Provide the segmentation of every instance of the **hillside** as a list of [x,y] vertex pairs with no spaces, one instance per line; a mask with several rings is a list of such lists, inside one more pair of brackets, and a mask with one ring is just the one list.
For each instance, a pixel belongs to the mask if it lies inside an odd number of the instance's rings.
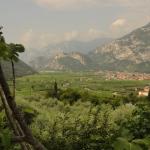
[[[77,52],[81,52],[85,54],[86,54],[90,51],[95,49],[97,47],[110,42],[113,39],[109,38],[100,38],[98,39],[92,40],[87,42],[81,41],[71,40],[73,41],[67,41],[55,44],[49,44],[48,46],[44,47],[41,49],[33,49],[25,51],[26,52],[21,55],[21,59],[25,61],[27,63],[34,66],[36,65],[36,70],[39,66],[41,69],[40,59],[42,58],[42,63],[43,61],[43,59],[46,60],[47,60],[54,55],[55,55],[62,52],[66,53]],[[46,61],[43,65],[43,62],[42,64],[42,66],[47,63]]]
[[[88,54],[84,54],[85,51],[83,49],[82,44],[78,42],[74,42],[69,44],[64,45],[62,44],[60,49],[59,50],[59,51],[56,50],[54,55],[50,54],[50,50],[44,51],[40,51],[43,52],[43,56],[40,56],[35,59],[34,59],[29,63],[31,64],[33,68],[40,70],[65,70],[80,71],[103,70],[118,71],[137,72],[141,72],[150,73],[150,23],[147,25],[137,29],[121,38],[113,41],[108,44],[101,45],[102,43],[99,44],[100,46],[94,50],[89,52]],[[94,47],[90,42],[87,46],[88,48],[90,44],[93,46],[90,47]],[[65,49],[66,52],[62,51]],[[98,43],[94,46],[96,47]],[[78,51],[74,51],[78,49]],[[77,52],[80,51],[82,52]]]
[[96,65],[95,64],[87,55],[79,53],[80,52],[65,53],[61,52],[63,53],[59,53],[50,59],[48,65],[44,68],[47,70],[66,70],[70,71],[68,70],[77,71],[83,71],[87,70],[96,69]]
[[[30,66],[23,62],[24,61],[19,60],[19,62],[16,62],[15,65],[16,76],[19,76],[17,77],[21,76],[30,75],[36,73],[36,71],[30,67]],[[7,78],[11,78],[12,77],[11,64],[10,62],[2,62],[2,66],[5,74]]]
[[89,53],[89,55],[94,61],[95,59],[95,63],[98,63],[100,69],[109,70],[125,71],[134,72],[145,72],[149,73],[150,71],[150,23],[138,29],[123,37],[103,46],[98,48],[94,51]]

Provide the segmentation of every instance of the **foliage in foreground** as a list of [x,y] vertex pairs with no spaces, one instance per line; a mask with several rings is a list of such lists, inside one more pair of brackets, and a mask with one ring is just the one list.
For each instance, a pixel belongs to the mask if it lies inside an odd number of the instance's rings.
[[[147,101],[142,104],[138,105],[133,105],[129,103],[121,105],[114,109],[110,104],[94,105],[89,102],[84,102],[78,101],[72,105],[66,104],[62,102],[55,99],[43,99],[39,96],[38,101],[27,101],[27,99],[21,101],[21,106],[28,107],[28,109],[23,109],[30,114],[36,113],[36,115],[31,117],[32,122],[30,126],[35,136],[40,139],[43,144],[50,150],[56,149],[57,150],[73,150],[82,149],[97,150],[101,149],[108,150],[118,150],[120,147],[120,145],[124,145],[121,150],[126,149],[130,146],[131,150],[136,148],[136,150],[148,150],[149,144],[149,138],[150,133],[149,126],[150,119],[149,118],[149,112],[150,108]],[[0,128],[6,128],[7,122],[3,120],[2,123],[6,125]]]
[[[58,89],[55,87],[58,91],[56,92],[52,92],[45,96],[48,91],[37,91],[42,86],[46,86],[40,83],[33,81],[35,82],[30,89],[26,93],[26,88],[23,84],[20,88],[21,85],[17,86],[17,102],[24,113],[27,122],[36,137],[46,146],[48,150],[75,150],[79,149],[84,150],[84,149],[91,150],[148,150],[149,146],[150,126],[149,128],[150,120],[150,102],[148,98],[139,98],[132,94],[130,94],[127,96],[117,97],[113,97],[113,99],[104,99],[95,93],[91,91],[87,91],[70,88]],[[9,138],[1,134],[0,139],[0,146],[7,149],[11,150],[15,149],[20,149],[17,144],[15,148],[10,142]],[[1,131],[5,131],[11,134],[7,121],[3,115],[3,110],[1,110],[2,119],[0,124],[4,124],[0,128]],[[10,146],[8,149],[2,141],[6,138]],[[56,97],[56,93],[58,94]]]

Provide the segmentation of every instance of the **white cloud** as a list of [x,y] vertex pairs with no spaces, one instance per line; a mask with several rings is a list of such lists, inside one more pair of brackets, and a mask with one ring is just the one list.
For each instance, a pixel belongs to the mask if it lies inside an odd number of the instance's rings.
[[78,31],[73,31],[69,32],[64,33],[63,37],[64,35],[64,40],[66,41],[70,41],[76,39],[78,37],[79,33]]
[[[47,39],[50,38],[47,34],[40,33],[36,33],[31,29],[28,30],[22,34],[20,38],[20,42],[26,46],[28,49],[29,47],[36,48],[40,48],[46,45],[47,43]],[[52,34],[51,36],[53,36]]]
[[110,33],[111,37],[116,38],[120,37],[128,33],[132,30],[135,29],[135,25],[133,28],[133,22],[132,24],[131,20],[128,20],[124,18],[119,18],[117,19],[113,22],[112,23],[110,26],[111,27],[107,30],[109,30],[109,35]]
[[127,22],[127,20],[123,18],[118,18],[120,19],[115,20],[112,24],[111,26],[116,28],[125,26]]
[[32,29],[29,29],[28,31],[24,33],[21,37],[21,42],[26,45],[29,45],[31,42],[33,38],[33,33]]
[[[143,25],[150,21],[149,9],[150,5],[150,0],[33,0],[34,2],[40,6],[42,6],[46,7],[50,10],[55,11],[73,11],[77,10],[82,9],[82,12],[85,8],[89,8],[91,7],[95,9],[101,9],[101,7],[109,7],[111,12],[113,10],[115,9],[113,7],[117,8],[117,7],[123,10],[122,13],[119,14],[115,17],[119,17],[107,28],[109,29],[103,32],[106,32],[109,36],[116,37],[122,36],[127,33],[128,33],[134,29]],[[88,39],[91,32],[87,31],[86,33],[82,33],[82,34],[75,31],[73,33],[69,32],[70,33],[66,33],[66,38],[69,38],[82,37],[82,39],[86,39],[85,35],[83,38],[83,35],[88,34]],[[99,31],[96,31],[96,33],[93,33],[93,30],[92,33],[91,38],[94,34],[94,36],[99,36]]]
[[80,8],[84,6],[88,6],[93,5],[98,1],[96,0],[34,0],[38,5],[47,7],[53,10],[62,10],[67,8],[68,9],[76,8]]
[[101,31],[97,29],[93,28],[89,28],[86,32],[80,32],[79,37],[78,35],[78,39],[80,39],[82,41],[88,41],[96,39],[100,37],[104,37],[105,35],[106,34]]
[[35,3],[41,6],[43,6],[49,8],[51,10],[67,10],[78,9],[88,7],[96,6],[100,7],[109,6],[116,6],[116,5],[125,7],[140,8],[145,8],[143,7],[148,8],[150,5],[150,0],[33,0]]
[[100,37],[104,37],[105,35],[104,33],[94,28],[91,28],[86,31],[84,31],[80,32],[75,30],[73,31],[58,34],[50,33],[40,33],[34,32],[34,31],[30,29],[21,35],[20,42],[26,46],[28,48],[41,48],[45,47],[50,44],[55,44],[67,41],[77,40],[80,41],[88,41],[96,39]]

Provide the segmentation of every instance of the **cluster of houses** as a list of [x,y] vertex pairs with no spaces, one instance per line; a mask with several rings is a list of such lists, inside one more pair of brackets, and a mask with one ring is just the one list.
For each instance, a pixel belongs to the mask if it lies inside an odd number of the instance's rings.
[[138,96],[140,97],[144,97],[149,95],[150,90],[150,86],[145,86],[144,89],[140,90],[139,89]]
[[[142,89],[135,88],[137,89],[134,90],[138,93],[138,97],[145,97],[149,96],[150,92],[150,86],[146,86]],[[112,93],[114,97],[119,95],[119,93],[117,92],[113,92],[115,93]]]
[[106,76],[105,74],[106,77],[106,80],[113,80],[111,79],[115,80],[113,79],[118,80],[150,80],[150,74],[142,73],[134,73],[120,72],[118,72],[109,71],[105,72]]
[[[150,74],[144,73],[133,73],[123,72],[107,71],[99,71],[94,73],[96,74],[94,75],[100,75],[104,77],[106,81],[107,80],[150,80]],[[150,92],[150,84],[146,86],[142,89],[140,89],[136,88],[135,90],[137,93],[139,97],[145,97],[149,96]],[[111,93],[114,95],[112,96],[118,96],[118,92]]]

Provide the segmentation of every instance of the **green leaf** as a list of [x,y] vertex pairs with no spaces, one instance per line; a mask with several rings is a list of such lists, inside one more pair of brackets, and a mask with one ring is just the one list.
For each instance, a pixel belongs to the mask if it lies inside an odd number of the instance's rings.
[[129,150],[142,150],[142,148],[140,146],[133,143],[130,143],[130,147]]
[[148,136],[147,138],[141,139],[139,139],[133,140],[133,142],[140,145],[144,145],[148,147],[149,149],[150,147],[150,138]]
[[129,143],[126,139],[122,138],[118,138],[116,142],[114,144],[114,149],[117,150],[129,150],[130,147]]
[[140,147],[141,146],[132,142],[130,144],[130,141],[129,143],[127,139],[123,138],[118,138],[116,142],[114,144],[114,149],[117,150],[144,150]]
[[1,140],[3,147],[4,145],[5,150],[10,150],[11,142],[11,135],[9,130],[7,129],[6,129],[2,132],[1,136]]

